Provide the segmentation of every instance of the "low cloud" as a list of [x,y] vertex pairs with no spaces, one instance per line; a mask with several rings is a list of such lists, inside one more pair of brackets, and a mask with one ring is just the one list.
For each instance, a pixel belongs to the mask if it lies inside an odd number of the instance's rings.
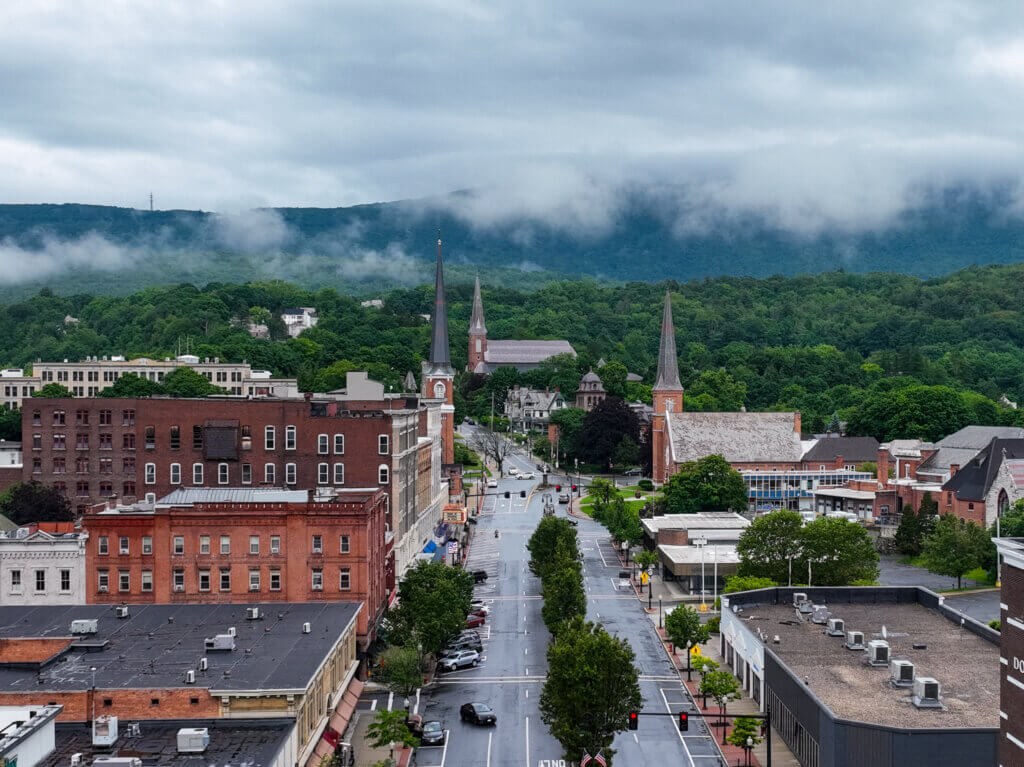
[[62,240],[50,235],[43,235],[41,248],[26,249],[18,245],[9,237],[0,242],[0,284],[14,284],[36,280],[78,269],[93,269],[112,271],[129,268],[142,257],[143,251],[137,248],[118,245],[93,232],[74,240]]
[[403,284],[413,284],[423,281],[424,262],[410,256],[397,244],[391,243],[383,251],[360,248],[355,248],[340,256],[337,271],[340,275],[350,280],[361,281],[377,278],[385,277],[392,281]]
[[211,223],[216,241],[226,249],[246,253],[262,253],[280,251],[292,238],[292,232],[279,211],[267,208],[260,208],[230,213],[214,214]]

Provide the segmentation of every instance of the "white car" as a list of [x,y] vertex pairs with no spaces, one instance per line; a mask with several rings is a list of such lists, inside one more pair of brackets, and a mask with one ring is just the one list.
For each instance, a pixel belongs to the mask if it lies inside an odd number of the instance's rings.
[[498,480],[492,477],[488,479],[487,483],[487,487],[490,488],[497,488],[498,486]]
[[524,472],[520,474],[519,473],[518,478],[524,480],[532,480],[536,477],[533,472]]
[[509,476],[515,476],[519,473],[517,468],[513,466],[508,468],[507,472]]
[[470,650],[464,650],[455,654],[442,658],[438,664],[438,668],[445,671],[453,671],[460,668],[473,667],[479,663],[480,655],[476,651]]

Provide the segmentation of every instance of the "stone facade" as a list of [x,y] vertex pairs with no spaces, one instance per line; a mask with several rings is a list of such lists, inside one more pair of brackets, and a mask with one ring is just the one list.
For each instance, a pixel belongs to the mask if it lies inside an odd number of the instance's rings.
[[0,605],[65,605],[85,603],[85,563],[87,534],[76,532],[50,532],[31,526],[12,531],[0,537]]

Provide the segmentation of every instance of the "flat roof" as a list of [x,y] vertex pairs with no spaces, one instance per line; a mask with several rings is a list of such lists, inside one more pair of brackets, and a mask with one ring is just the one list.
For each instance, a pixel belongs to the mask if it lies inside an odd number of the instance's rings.
[[662,543],[656,548],[674,564],[699,564],[703,561],[706,566],[713,566],[716,561],[720,564],[737,564],[739,559],[735,545],[727,544],[704,546],[706,547],[668,545]]
[[[88,766],[96,756],[137,757],[148,767],[170,765],[194,767],[268,767],[272,765],[294,726],[294,719],[273,718],[253,720],[147,720],[139,723],[139,735],[128,735],[127,720],[119,721],[119,736],[113,747],[93,747],[89,725],[58,723],[55,728],[55,750],[38,762],[39,767],[67,767],[75,753],[82,753],[82,764]],[[200,754],[177,754],[177,731],[183,728],[208,728],[210,740],[207,750]]]
[[[780,636],[779,645],[769,639],[766,646],[839,718],[904,728],[930,728],[999,727],[1000,657],[999,646],[961,627],[939,612],[916,602],[879,602],[867,603],[836,603],[828,605],[833,617],[845,620],[845,630],[863,631],[865,642],[878,638],[885,626],[892,659],[908,659],[915,664],[915,676],[934,677],[940,684],[943,709],[918,709],[910,701],[910,688],[894,688],[889,684],[890,668],[867,666],[864,651],[846,650],[843,638],[826,636],[821,625],[797,620],[796,609],[790,604],[744,604],[739,616],[756,636],[758,627],[770,637]],[[915,650],[913,644],[925,644],[927,649]]]
[[818,496],[823,496],[847,498],[862,500],[872,500],[876,497],[876,492],[844,488],[834,488],[830,489],[820,489],[812,491],[813,495]]
[[692,514],[669,514],[641,519],[642,526],[650,533],[654,533],[662,529],[711,530],[716,529],[744,529],[751,524],[749,520],[739,514],[732,512],[701,512]]
[[[74,639],[79,643],[57,653],[60,657],[37,668],[29,664],[0,666],[0,693],[34,692],[53,690],[86,690],[92,686],[91,666],[96,668],[95,681],[97,689],[185,688],[184,671],[197,669],[195,688],[218,691],[305,690],[318,668],[360,609],[360,602],[325,602],[317,603],[130,605],[128,618],[117,619],[114,605],[26,606],[0,606],[0,638],[44,639]],[[228,632],[235,627],[235,651],[205,651],[204,639]],[[70,627],[72,619],[98,619],[97,634],[71,635]],[[248,621],[246,607],[259,606],[261,619]],[[209,670],[198,671],[198,659],[206,656]],[[303,634],[301,625],[311,623],[311,633]]]

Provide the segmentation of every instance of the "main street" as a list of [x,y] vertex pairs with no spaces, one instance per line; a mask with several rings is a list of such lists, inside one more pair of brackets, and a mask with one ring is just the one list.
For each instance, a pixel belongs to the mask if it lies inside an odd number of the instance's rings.
[[[489,488],[469,553],[467,569],[488,571],[488,581],[476,587],[477,596],[489,602],[491,612],[481,633],[484,646],[483,661],[475,668],[442,675],[421,697],[419,711],[425,718],[440,720],[449,734],[445,746],[418,749],[415,762],[418,767],[554,767],[561,764],[562,749],[540,719],[539,700],[546,671],[546,650],[549,636],[541,617],[540,581],[529,572],[526,542],[542,516],[543,500],[539,473],[536,480],[500,479],[498,489]],[[636,655],[645,712],[672,713],[696,710],[660,644],[653,625],[630,590],[617,587],[618,563],[606,531],[593,521],[581,520],[578,525],[588,603],[588,619],[602,623],[610,632],[628,639]],[[702,721],[692,716],[688,733],[679,733],[673,716],[641,716],[639,731],[620,733],[614,744],[617,765],[657,765],[670,758],[671,763],[695,767],[717,764],[718,753]],[[459,706],[476,700],[494,708],[498,721],[497,728],[483,728],[459,722]],[[506,458],[506,471],[511,465],[521,471],[537,471],[530,457],[518,454]],[[557,505],[559,517],[565,515],[565,505]]]

